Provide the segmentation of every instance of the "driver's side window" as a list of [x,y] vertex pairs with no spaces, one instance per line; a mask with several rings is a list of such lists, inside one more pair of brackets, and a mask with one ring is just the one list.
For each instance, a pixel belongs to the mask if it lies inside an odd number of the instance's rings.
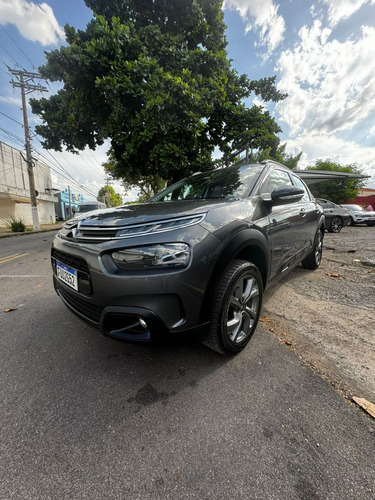
[[262,187],[262,193],[272,193],[276,189],[285,187],[289,187],[293,186],[291,179],[288,172],[281,170],[274,170],[269,174]]

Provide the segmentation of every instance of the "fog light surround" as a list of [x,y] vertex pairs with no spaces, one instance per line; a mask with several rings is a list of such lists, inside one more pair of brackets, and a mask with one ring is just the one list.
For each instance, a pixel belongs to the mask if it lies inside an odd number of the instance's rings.
[[148,269],[166,269],[183,268],[188,266],[190,261],[191,253],[189,245],[184,243],[170,243],[166,244],[157,244],[145,246],[135,247],[119,250],[111,254],[113,260],[118,268],[127,271],[136,271]]

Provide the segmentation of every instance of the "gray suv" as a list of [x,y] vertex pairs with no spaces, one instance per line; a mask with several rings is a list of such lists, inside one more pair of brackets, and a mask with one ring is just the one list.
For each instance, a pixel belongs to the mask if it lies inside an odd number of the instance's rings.
[[196,334],[211,348],[225,355],[235,354],[243,349],[254,333],[261,309],[263,291],[300,263],[307,269],[316,269],[321,262],[324,231],[324,212],[299,176],[282,165],[269,161],[256,164],[237,166],[196,174],[167,188],[145,203],[91,212],[67,221],[53,241],[51,257],[56,291],[68,308],[85,322],[113,338],[142,341],[165,338],[190,338]]

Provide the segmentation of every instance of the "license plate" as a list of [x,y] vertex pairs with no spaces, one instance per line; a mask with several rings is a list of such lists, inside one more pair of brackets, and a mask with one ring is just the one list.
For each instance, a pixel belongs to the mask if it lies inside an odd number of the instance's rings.
[[56,262],[56,272],[57,278],[75,290],[78,291],[78,283],[77,270],[74,269],[69,267],[64,264],[57,261]]

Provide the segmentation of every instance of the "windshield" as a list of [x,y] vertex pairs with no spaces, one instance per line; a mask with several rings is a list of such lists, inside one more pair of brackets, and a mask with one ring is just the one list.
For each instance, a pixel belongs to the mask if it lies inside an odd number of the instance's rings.
[[167,188],[149,200],[149,202],[161,202],[196,199],[220,199],[241,198],[249,195],[250,191],[262,170],[264,169],[264,165],[256,165],[251,165],[225,168],[227,169],[214,170],[194,175],[175,184]]
[[77,212],[81,213],[96,210],[100,207],[97,206],[99,205],[95,203],[91,204],[81,205],[78,205],[77,210]]

